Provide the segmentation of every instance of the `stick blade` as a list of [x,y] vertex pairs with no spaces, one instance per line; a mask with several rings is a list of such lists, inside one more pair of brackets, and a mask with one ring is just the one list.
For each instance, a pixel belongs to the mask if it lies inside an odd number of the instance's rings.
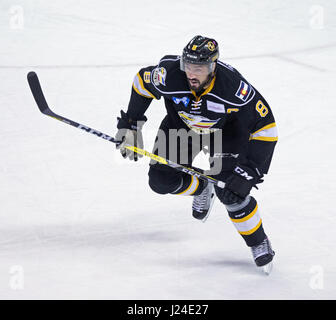
[[50,110],[46,100],[43,93],[37,74],[33,71],[32,71],[27,74],[27,79],[32,93],[36,103],[39,109],[42,113],[46,114],[50,113],[51,110]]

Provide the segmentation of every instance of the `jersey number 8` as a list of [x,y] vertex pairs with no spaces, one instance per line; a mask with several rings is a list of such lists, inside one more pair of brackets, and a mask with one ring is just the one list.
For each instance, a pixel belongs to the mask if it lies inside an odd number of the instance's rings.
[[268,113],[268,109],[263,103],[261,100],[259,100],[256,105],[256,109],[258,113],[259,113],[261,117],[265,117]]

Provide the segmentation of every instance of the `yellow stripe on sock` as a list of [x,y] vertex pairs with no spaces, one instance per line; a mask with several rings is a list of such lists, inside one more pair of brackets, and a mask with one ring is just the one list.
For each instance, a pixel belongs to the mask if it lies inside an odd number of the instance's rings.
[[258,207],[257,203],[256,206],[252,212],[248,215],[243,218],[239,219],[233,219],[231,218],[232,221],[236,223],[238,223],[246,221],[253,217],[253,215],[257,212],[258,208]]
[[252,229],[248,231],[243,232],[241,231],[237,231],[242,235],[250,235],[256,231],[261,225],[262,223],[262,219],[260,219],[259,224],[258,222],[257,226]]
[[195,189],[190,195],[193,195],[198,188],[199,184],[199,180],[196,176],[195,179],[197,179],[197,183]]
[[186,193],[191,187],[193,183],[194,179],[194,176],[191,176],[192,179],[190,185],[189,184],[188,188],[181,192],[176,195],[181,195]]

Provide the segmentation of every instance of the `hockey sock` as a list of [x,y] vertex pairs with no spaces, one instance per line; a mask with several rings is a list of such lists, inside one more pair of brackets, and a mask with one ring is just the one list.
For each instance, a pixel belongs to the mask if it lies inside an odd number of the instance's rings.
[[257,245],[263,241],[266,235],[263,229],[262,222],[258,208],[256,200],[251,196],[247,196],[243,202],[239,204],[226,205],[226,208],[233,223],[239,233],[246,242],[247,246],[251,247]]
[[195,195],[199,195],[203,190],[206,184],[203,180],[201,180],[194,176],[188,175],[184,175],[181,177],[181,181],[180,185],[172,194],[180,195],[184,195],[186,196],[190,195],[194,196]]

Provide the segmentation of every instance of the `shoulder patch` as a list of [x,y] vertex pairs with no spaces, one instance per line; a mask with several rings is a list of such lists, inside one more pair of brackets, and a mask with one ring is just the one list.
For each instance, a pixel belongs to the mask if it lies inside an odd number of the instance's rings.
[[166,85],[166,80],[167,72],[165,68],[163,67],[158,67],[154,69],[153,76],[153,81],[156,86],[160,85],[160,84],[164,86]]
[[243,101],[245,102],[247,99],[251,91],[251,85],[248,83],[241,80],[240,83],[239,87],[235,95],[237,97]]

